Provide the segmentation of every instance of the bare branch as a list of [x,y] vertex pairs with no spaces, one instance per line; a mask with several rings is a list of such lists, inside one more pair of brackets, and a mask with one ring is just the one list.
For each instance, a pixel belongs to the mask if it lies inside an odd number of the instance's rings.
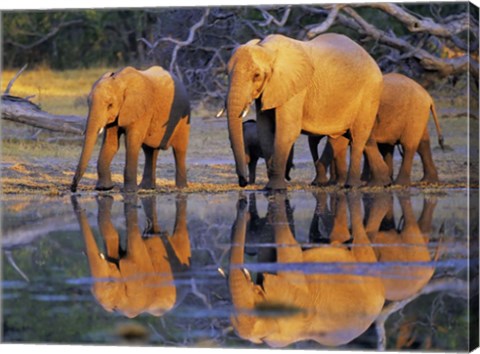
[[404,52],[411,52],[412,56],[418,59],[423,67],[428,70],[435,70],[440,72],[443,76],[447,76],[453,73],[465,72],[468,67],[469,56],[465,55],[455,58],[439,58],[420,48],[416,48],[406,41],[397,37],[392,33],[388,34],[383,31],[378,29],[363,19],[355,10],[350,7],[344,7],[343,11],[353,18],[360,27],[361,32],[377,41],[389,46],[400,50]]
[[9,40],[6,41],[6,43],[10,44],[17,47],[27,50],[31,49],[45,42],[56,35],[57,35],[60,30],[66,27],[77,25],[83,23],[83,20],[79,19],[80,20],[73,20],[65,22],[60,23],[59,25],[54,28],[48,33],[41,38],[34,42],[26,45],[26,44],[19,43]]
[[338,4],[340,5],[335,5],[329,13],[325,21],[319,25],[316,26],[312,28],[308,31],[307,36],[308,38],[312,38],[328,30],[334,23],[336,19],[339,12],[345,5],[342,5]]
[[265,21],[258,24],[258,25],[262,27],[266,27],[270,25],[271,25],[272,21],[276,26],[281,27],[285,26],[286,22],[287,22],[291,12],[291,7],[290,5],[286,7],[286,8],[281,19],[282,20],[278,20],[266,10],[264,8],[260,7],[256,7],[256,9],[260,11],[265,20]]
[[469,29],[469,18],[466,12],[459,17],[459,16],[452,21],[442,24],[437,23],[430,18],[419,18],[406,11],[399,5],[392,3],[371,3],[367,5],[349,5],[353,7],[367,7],[379,9],[394,17],[405,25],[409,31],[413,33],[420,32],[427,32],[436,36],[449,38],[454,35]]
[[25,71],[28,66],[28,64],[25,64],[14,76],[9,82],[4,93],[5,94],[9,94],[12,87],[14,83],[21,74]]

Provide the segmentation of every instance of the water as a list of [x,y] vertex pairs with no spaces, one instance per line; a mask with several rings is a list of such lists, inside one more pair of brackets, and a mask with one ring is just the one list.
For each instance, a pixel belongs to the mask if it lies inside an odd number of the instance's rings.
[[326,348],[384,350],[419,349],[441,351],[463,351],[468,349],[469,319],[467,190],[451,190],[439,193],[425,193],[413,190],[388,193],[331,193],[299,191],[270,196],[260,193],[188,194],[127,197],[120,195],[86,195],[60,198],[3,196],[2,291],[3,341],[13,343],[42,343],[143,344],[164,346],[322,349]]

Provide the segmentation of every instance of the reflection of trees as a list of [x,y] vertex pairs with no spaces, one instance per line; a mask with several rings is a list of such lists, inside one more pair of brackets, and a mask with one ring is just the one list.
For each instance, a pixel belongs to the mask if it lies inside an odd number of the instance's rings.
[[142,201],[149,223],[146,230],[142,233],[139,227],[138,216],[137,198],[129,196],[124,205],[124,213],[126,221],[126,231],[127,235],[126,246],[122,246],[121,237],[111,219],[111,211],[113,203],[113,198],[109,196],[97,197],[98,207],[98,224],[104,243],[104,249],[103,253],[98,246],[86,216],[85,210],[81,208],[76,196],[72,196],[72,203],[84,238],[87,257],[94,282],[92,286],[92,292],[99,303],[109,312],[118,311],[128,317],[134,317],[143,312],[147,312],[156,316],[160,316],[169,311],[174,307],[177,301],[177,289],[174,279],[174,271],[179,271],[190,266],[190,244],[186,221],[186,197],[178,196],[176,203],[176,215],[173,235],[161,230],[157,220],[156,211],[155,197],[144,197]]
[[[392,315],[401,311],[410,304],[422,296],[437,293],[437,294],[433,301],[444,296],[446,294],[455,298],[460,298],[465,301],[468,299],[467,292],[466,290],[468,285],[466,281],[456,278],[441,278],[433,280],[424,287],[417,293],[405,299],[392,302],[386,305],[376,320],[375,323],[376,332],[378,337],[377,346],[378,351],[387,349],[387,334],[385,330],[385,325]],[[411,338],[412,327],[408,328],[408,323],[407,326],[401,326],[407,330],[407,332],[399,333],[398,336],[403,336],[403,338],[397,338],[397,349],[403,348],[402,344],[408,344],[404,342],[410,341],[410,343],[417,338]],[[423,338],[425,341],[427,338]]]

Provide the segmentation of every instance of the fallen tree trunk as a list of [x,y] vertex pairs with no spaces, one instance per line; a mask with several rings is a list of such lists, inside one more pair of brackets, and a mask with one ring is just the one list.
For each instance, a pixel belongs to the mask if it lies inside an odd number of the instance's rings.
[[6,120],[29,125],[35,127],[49,130],[59,132],[78,135],[82,135],[84,130],[86,119],[83,117],[71,115],[57,115],[51,114],[40,109],[40,107],[26,99],[6,94],[1,96],[1,117]]

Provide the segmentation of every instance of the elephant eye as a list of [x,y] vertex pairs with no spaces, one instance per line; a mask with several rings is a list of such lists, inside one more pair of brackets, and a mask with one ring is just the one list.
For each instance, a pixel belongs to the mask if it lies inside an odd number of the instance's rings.
[[113,104],[111,103],[107,105],[107,109],[110,110],[113,106]]
[[255,80],[259,80],[261,75],[259,72],[256,72],[254,75],[253,79]]

